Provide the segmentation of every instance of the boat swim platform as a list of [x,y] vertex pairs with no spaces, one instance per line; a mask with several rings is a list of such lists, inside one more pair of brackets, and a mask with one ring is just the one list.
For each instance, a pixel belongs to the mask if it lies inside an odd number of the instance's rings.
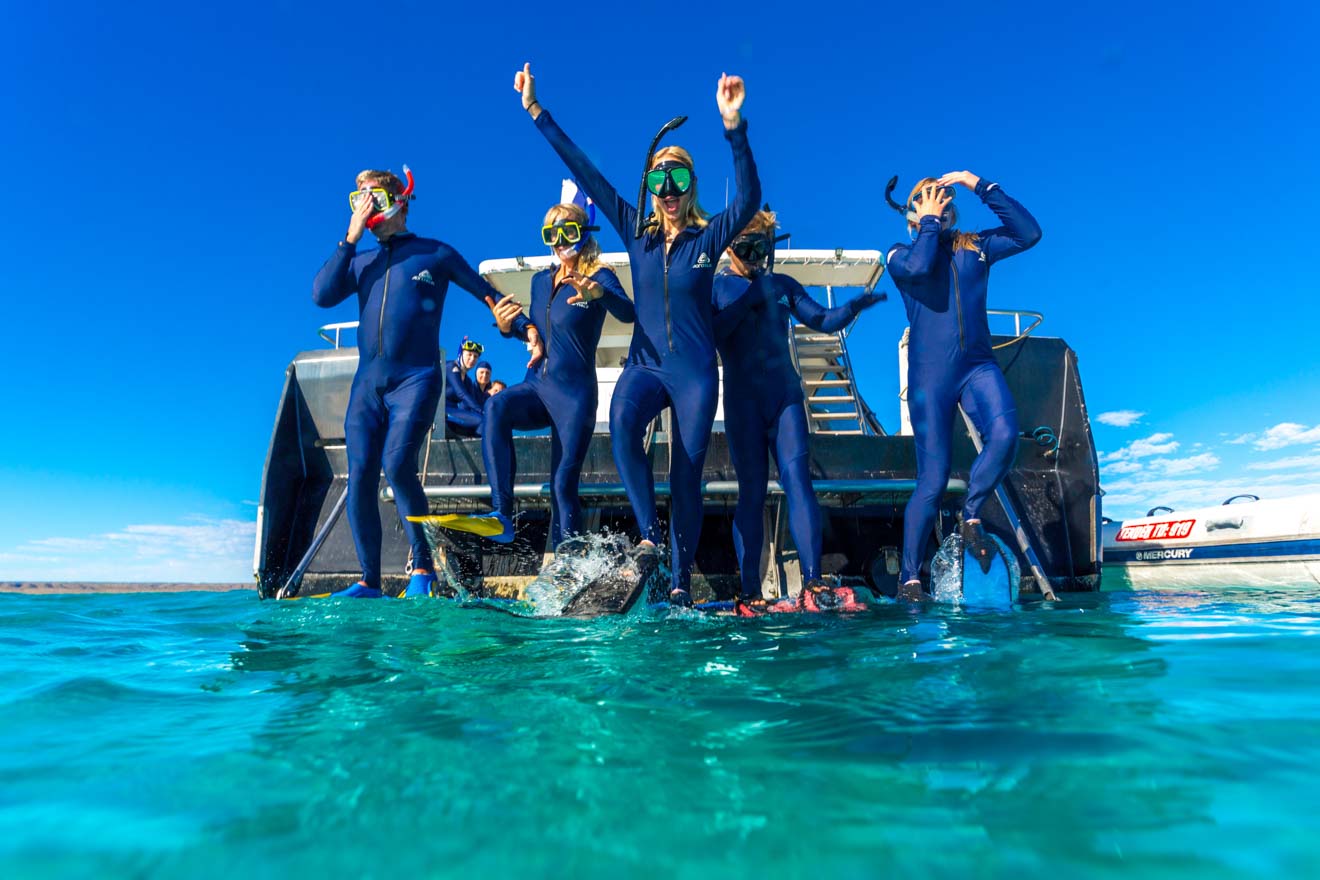
[[[254,568],[259,594],[269,598],[287,587],[301,596],[342,588],[360,575],[343,503],[348,471],[342,426],[358,351],[341,345],[352,323],[322,327],[321,337],[336,347],[301,352],[287,369],[262,480]],[[847,359],[847,329],[824,344],[786,327],[804,385],[811,422],[811,469],[823,515],[823,568],[826,573],[888,593],[896,586],[904,507],[916,482],[915,448],[904,410],[896,433],[889,434],[865,405]],[[1101,566],[1099,474],[1075,353],[1064,341],[1023,331],[1022,312],[1014,312],[1011,331],[995,337],[998,358],[1016,402],[1024,436],[1005,488],[1052,588],[1065,591],[1098,589]],[[545,434],[516,436],[515,502],[519,540],[508,546],[466,536],[454,539],[467,572],[503,593],[537,575],[550,549],[550,439]],[[608,403],[631,332],[622,324],[616,334],[607,325],[597,357],[601,407],[580,480],[587,528],[636,536],[636,526],[613,460],[607,423]],[[703,475],[704,522],[693,579],[699,594],[731,595],[739,581],[731,531],[737,485],[719,410],[710,440]],[[432,513],[478,512],[490,509],[479,441],[446,436],[442,403],[418,466]],[[837,288],[873,289],[883,269],[878,251],[780,251],[775,268],[797,278],[830,303]],[[801,586],[800,573],[772,460],[765,510],[766,539],[759,572],[768,595],[791,595]],[[409,551],[388,486],[382,478],[379,498],[387,592],[401,592]],[[975,448],[967,432],[955,431],[952,471],[937,523],[937,538],[954,529]],[[661,518],[668,512],[668,438],[667,411],[648,430],[647,445]],[[482,263],[481,270],[499,289],[517,294],[550,257]],[[1009,540],[1011,525],[993,499],[982,512],[988,528]],[[899,342],[899,394],[903,396],[905,340]],[[621,280],[629,278],[625,255],[605,255],[615,259]]]

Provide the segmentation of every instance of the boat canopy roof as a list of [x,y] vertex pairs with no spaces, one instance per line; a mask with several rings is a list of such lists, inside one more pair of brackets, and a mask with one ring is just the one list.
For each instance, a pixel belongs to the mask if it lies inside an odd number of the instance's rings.
[[[775,254],[775,273],[790,275],[805,287],[858,288],[870,293],[880,279],[884,270],[883,255],[877,250],[836,250],[780,249]],[[549,254],[541,256],[498,259],[481,261],[479,273],[502,293],[515,295],[525,306],[529,301],[531,279],[539,271],[557,266],[557,258]],[[601,262],[615,271],[628,294],[633,295],[628,253],[619,252],[601,254]],[[725,267],[729,262],[725,255],[718,266]]]

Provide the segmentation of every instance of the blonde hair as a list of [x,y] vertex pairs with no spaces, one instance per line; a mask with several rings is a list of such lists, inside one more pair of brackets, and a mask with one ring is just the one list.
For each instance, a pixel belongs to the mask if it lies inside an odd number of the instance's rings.
[[[693,171],[691,187],[685,195],[688,197],[687,209],[679,218],[680,229],[692,226],[703,228],[707,225],[709,215],[700,205],[698,199],[698,181],[695,173],[693,159],[686,149],[678,146],[665,146],[653,155],[651,169],[664,160],[677,161]],[[659,219],[663,216],[659,197],[652,193],[651,198],[653,225],[662,226],[663,222]]]
[[[594,234],[581,245],[575,270],[580,274],[590,278],[601,266],[600,258],[601,250],[599,242]],[[586,211],[579,205],[572,203],[560,203],[552,206],[545,214],[543,225],[548,226],[561,220],[573,220],[584,226],[588,225],[588,217]]]
[[[951,212],[951,226],[950,231],[953,237],[953,251],[968,250],[980,254],[979,235],[975,233],[958,231],[955,227],[958,219],[958,212],[956,206],[951,206],[947,209]],[[928,177],[918,182],[910,192],[907,204],[911,206],[913,200],[920,191],[926,187],[938,183],[938,178]],[[919,224],[908,218],[909,229],[916,229]]]
[[[395,196],[400,196],[405,188],[404,182],[392,172],[380,170],[367,169],[360,172],[355,179],[356,187],[360,190],[366,182],[375,183]],[[405,200],[403,204],[402,213],[407,214],[410,206],[410,200]]]
[[762,210],[757,212],[741,232],[740,235],[757,234],[772,234],[778,228],[777,217],[774,212],[767,210]]

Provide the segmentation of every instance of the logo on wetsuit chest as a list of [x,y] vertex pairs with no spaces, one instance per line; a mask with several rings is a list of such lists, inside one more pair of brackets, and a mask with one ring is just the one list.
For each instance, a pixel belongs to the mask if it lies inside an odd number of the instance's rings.
[[695,269],[708,269],[712,268],[712,263],[706,252],[702,252],[697,261],[692,268]]
[[418,282],[434,286],[435,283],[432,276],[428,270],[423,270],[422,272],[412,277],[412,280]]

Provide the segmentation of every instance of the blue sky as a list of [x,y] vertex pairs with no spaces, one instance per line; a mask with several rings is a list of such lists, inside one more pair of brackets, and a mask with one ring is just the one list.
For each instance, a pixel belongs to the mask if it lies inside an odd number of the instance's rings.
[[[746,77],[750,133],[766,192],[799,247],[886,248],[904,235],[898,218],[881,205],[883,181],[965,168],[999,181],[1035,213],[1046,233],[1040,247],[995,269],[991,306],[1045,311],[1044,333],[1065,337],[1077,351],[1105,474],[1107,514],[1125,516],[1160,503],[1186,507],[1245,491],[1276,497],[1320,488],[1320,363],[1313,340],[1320,313],[1306,255],[1318,250],[1309,210],[1320,194],[1314,162],[1316,69],[1310,60],[1318,13],[1308,4],[1226,6],[1189,13],[1130,2],[1063,10],[1056,4],[811,4],[809,14],[768,3],[639,12],[614,5],[489,6],[489,14],[408,3],[369,13],[360,4],[232,3],[210,10],[175,4],[72,4],[11,9],[0,108],[8,124],[0,155],[10,177],[13,225],[3,289],[11,379],[2,385],[8,429],[0,437],[0,579],[249,579],[255,499],[284,369],[297,350],[316,347],[319,324],[356,317],[352,304],[321,311],[310,302],[310,279],[344,231],[352,176],[363,167],[413,168],[418,178],[412,228],[452,243],[471,260],[542,252],[536,232],[543,209],[557,197],[562,168],[520,110],[511,75],[531,59],[543,101],[624,192],[632,191],[640,153],[659,123],[680,112],[693,117],[676,140],[696,154],[708,207],[720,207],[715,182],[732,173],[712,94],[721,71]],[[887,425],[897,425],[896,347],[904,322],[896,298],[866,314],[852,348],[867,397]],[[442,345],[489,324],[488,314],[460,292],[446,306]],[[492,345],[497,376],[517,379],[521,347]],[[989,212],[964,208],[964,226],[989,222]]]

